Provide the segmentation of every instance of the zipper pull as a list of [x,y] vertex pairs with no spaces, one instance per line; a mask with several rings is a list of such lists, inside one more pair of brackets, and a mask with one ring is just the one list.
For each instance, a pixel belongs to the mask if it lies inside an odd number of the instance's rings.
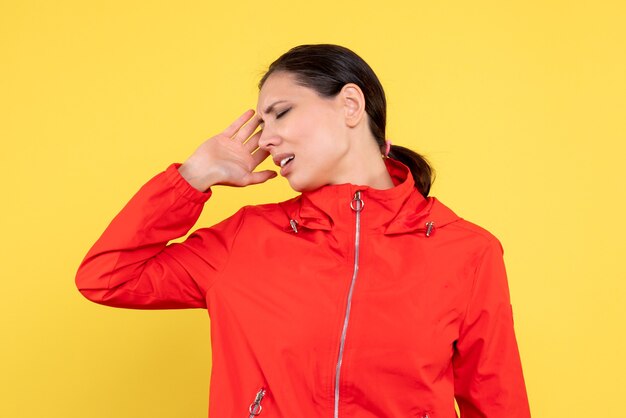
[[261,402],[266,392],[264,388],[261,388],[256,395],[254,402],[249,406],[249,411],[250,413],[249,418],[253,418],[257,416],[261,413],[262,409]]
[[356,212],[361,212],[364,206],[364,202],[361,198],[361,191],[357,191],[355,194],[353,199],[351,200],[350,205],[351,209],[355,211]]
[[430,237],[434,229],[434,223],[433,221],[429,221],[427,222],[426,223],[426,230],[425,235],[426,237]]
[[291,218],[289,222],[292,229],[296,235],[298,232],[297,225],[298,225],[297,221],[296,221],[292,219]]

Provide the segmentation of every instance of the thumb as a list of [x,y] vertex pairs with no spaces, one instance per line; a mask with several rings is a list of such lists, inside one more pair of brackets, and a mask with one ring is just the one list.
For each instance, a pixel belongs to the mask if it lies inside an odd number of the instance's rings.
[[249,179],[249,184],[257,184],[262,183],[268,180],[277,176],[277,172],[270,170],[264,170],[262,171],[254,172],[250,174]]

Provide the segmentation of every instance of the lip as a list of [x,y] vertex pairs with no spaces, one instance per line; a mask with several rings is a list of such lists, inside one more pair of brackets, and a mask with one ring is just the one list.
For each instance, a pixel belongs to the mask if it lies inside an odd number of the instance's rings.
[[280,163],[283,159],[294,155],[295,154],[289,153],[281,153],[272,156],[273,161],[276,166],[280,167],[280,172],[281,176],[285,176],[287,174],[291,171],[291,167],[293,163],[293,160],[286,165],[285,167],[281,167]]
[[272,156],[272,157],[274,164],[280,167],[280,164],[283,159],[293,155],[295,154],[287,153],[280,153],[282,154],[277,154]]
[[283,167],[281,167],[280,172],[281,176],[285,177],[285,176],[291,172],[293,164],[294,164],[294,160],[293,160]]

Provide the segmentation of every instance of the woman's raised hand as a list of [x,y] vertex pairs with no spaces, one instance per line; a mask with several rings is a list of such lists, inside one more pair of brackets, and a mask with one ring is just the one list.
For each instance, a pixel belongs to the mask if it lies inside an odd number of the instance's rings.
[[276,176],[277,172],[270,170],[254,171],[259,164],[269,156],[268,152],[257,148],[261,131],[253,134],[261,120],[258,116],[254,116],[254,110],[248,110],[232,123],[227,129],[202,143],[198,148],[179,168],[180,174],[195,188],[203,192],[213,185],[226,185],[240,187],[264,182]]

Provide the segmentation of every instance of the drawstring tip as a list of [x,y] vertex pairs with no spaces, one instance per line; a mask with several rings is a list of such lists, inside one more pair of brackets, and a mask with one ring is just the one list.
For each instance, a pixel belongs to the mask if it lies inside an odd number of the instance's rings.
[[430,237],[434,229],[434,222],[430,221],[428,222],[426,222],[426,231],[425,233],[426,237]]

